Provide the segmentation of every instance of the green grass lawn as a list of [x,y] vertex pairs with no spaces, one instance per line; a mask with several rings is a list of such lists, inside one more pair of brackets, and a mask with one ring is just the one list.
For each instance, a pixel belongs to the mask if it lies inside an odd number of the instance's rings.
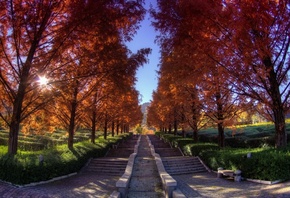
[[[38,134],[33,134],[31,135],[27,134],[19,133],[18,140],[18,148],[22,150],[31,151],[37,151],[52,148],[58,145],[66,144],[68,140],[68,133],[63,130],[57,130],[52,133],[48,132],[42,135]],[[78,130],[74,135],[74,141],[75,143],[84,141],[89,140],[90,140],[91,136],[91,132],[88,130]],[[0,145],[4,145],[7,146],[8,144],[9,132],[6,130],[0,130]],[[99,131],[96,132],[96,137],[101,137],[103,132]]]
[[[248,125],[243,125],[225,128],[225,136],[228,137],[240,137],[242,136],[251,138],[258,137],[264,137],[271,136],[275,134],[275,128],[273,123],[269,122],[263,122],[265,123],[260,123]],[[216,136],[217,134],[217,129],[215,128],[210,128],[206,129],[203,129],[199,131],[199,135]],[[286,119],[286,131],[289,135],[290,133],[290,119]]]
[[[275,127],[273,123],[258,123],[260,124],[245,125],[225,128],[225,142],[226,146],[240,148],[246,148],[269,147],[273,147],[275,144]],[[208,142],[217,143],[218,141],[217,136],[218,132],[216,128],[210,128],[204,129],[199,131],[198,136],[199,134],[199,141],[204,142]],[[286,119],[286,131],[288,134],[288,142],[290,142],[290,119]],[[192,133],[188,133],[188,137],[191,137]]]

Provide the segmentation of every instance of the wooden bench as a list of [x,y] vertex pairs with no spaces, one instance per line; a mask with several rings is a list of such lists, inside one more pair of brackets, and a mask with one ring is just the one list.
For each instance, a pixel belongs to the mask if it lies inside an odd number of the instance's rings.
[[241,180],[241,171],[239,170],[234,171],[232,170],[224,170],[219,168],[217,173],[217,177],[219,178],[226,177],[230,177],[234,178],[235,181],[240,182]]
[[218,178],[222,178],[223,176],[230,177],[234,177],[234,171],[232,170],[218,170],[218,174],[217,172],[218,176],[217,174]]

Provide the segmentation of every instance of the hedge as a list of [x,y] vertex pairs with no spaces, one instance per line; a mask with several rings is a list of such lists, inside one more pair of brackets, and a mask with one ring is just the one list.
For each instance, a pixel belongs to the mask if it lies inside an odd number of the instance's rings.
[[184,154],[190,156],[199,156],[201,152],[207,151],[205,152],[210,152],[214,150],[219,150],[219,148],[217,144],[211,143],[194,143],[190,144],[184,145],[182,149]]
[[[272,148],[246,149],[234,149],[229,148],[221,150],[211,150],[210,152],[207,150],[200,152],[200,156],[205,163],[213,170],[217,170],[217,168],[222,167],[225,169],[237,170],[238,169],[242,171],[242,175],[246,178],[266,180],[273,181],[281,179],[286,180],[290,179],[290,151],[288,150],[283,151]],[[246,157],[247,153],[251,153],[251,158]]]
[[[7,150],[7,147],[3,146],[0,147],[0,169],[2,170],[0,173],[0,179],[15,184],[21,185],[30,183],[35,182],[48,180],[56,177],[69,174],[80,170],[88,160],[89,158],[94,157],[100,157],[104,156],[110,146],[120,141],[123,137],[127,137],[123,135],[116,137],[108,137],[108,140],[101,139],[101,143],[92,144],[88,141],[80,142],[74,144],[74,148],[72,150],[68,149],[67,145],[56,146],[55,148],[48,149],[40,151],[20,151],[14,156],[10,156],[6,154]],[[40,163],[39,158],[40,155],[42,155],[44,160],[43,163]]]

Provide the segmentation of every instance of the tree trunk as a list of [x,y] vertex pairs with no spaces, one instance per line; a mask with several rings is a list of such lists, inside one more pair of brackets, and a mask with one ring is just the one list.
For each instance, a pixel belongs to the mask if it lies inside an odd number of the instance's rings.
[[264,58],[263,62],[269,72],[268,79],[270,83],[270,88],[269,92],[272,100],[272,105],[271,105],[273,113],[275,128],[275,135],[276,139],[275,146],[278,148],[287,146],[287,136],[285,124],[285,114],[283,104],[281,99],[281,95],[279,87],[279,84],[277,80],[277,75],[275,71],[274,72],[274,67],[270,57],[268,56]]
[[[197,119],[198,121],[197,116],[198,116],[197,114],[193,114],[192,116],[192,120],[193,124],[192,122],[193,136],[193,140],[196,142],[198,142],[198,123]],[[194,112],[195,112],[194,108],[193,111]]]
[[174,119],[174,135],[177,135],[178,126],[177,121],[177,119]]
[[8,154],[13,155],[17,154],[18,141],[18,137],[20,126],[22,110],[22,105],[25,93],[25,91],[26,87],[25,82],[21,82],[19,86],[19,89],[13,105],[13,112],[10,125],[9,131],[8,150]]
[[127,133],[129,132],[129,124],[125,124],[124,127],[124,132]]
[[169,134],[173,133],[172,132],[172,128],[171,124],[169,124],[168,131]]
[[183,124],[182,126],[182,137],[185,138],[186,136],[185,130]]
[[199,104],[199,100],[197,92],[197,88],[195,86],[193,90],[192,90],[190,95],[191,95],[192,102],[191,103],[192,122],[193,136],[193,138],[194,142],[198,142],[198,124],[200,111]]
[[22,75],[21,79],[20,80],[18,91],[13,104],[13,109],[9,131],[8,150],[8,154],[13,155],[17,154],[18,140],[18,136],[20,127],[22,111],[22,106],[25,95],[25,91],[27,87],[27,81],[31,65],[30,58],[32,62],[32,60],[33,55],[31,55],[32,57],[31,57],[27,60],[25,65],[23,66]]
[[127,132],[126,129],[126,124],[123,124],[123,132],[126,133]]
[[104,126],[105,124],[104,129],[104,139],[107,139],[107,134],[108,122],[108,118],[106,117],[108,117],[106,113],[105,117],[105,121]]
[[73,107],[77,105],[73,104],[72,105],[72,110],[70,118],[69,130],[68,133],[69,133],[68,140],[68,147],[69,149],[73,149],[73,139],[74,135],[75,123],[75,110],[73,110],[77,107]]
[[15,120],[15,117],[14,120],[12,120],[10,127],[9,135],[8,148],[8,154],[13,155],[17,154],[18,142],[18,134],[20,125],[19,123],[19,119]]
[[121,123],[120,126],[120,132],[122,135],[123,131],[123,123]]
[[[70,118],[69,129],[68,134],[69,132],[68,143],[68,147],[69,149],[73,149],[73,141],[75,129],[75,122],[77,106],[77,98],[78,90],[78,86],[77,86],[74,88],[73,99],[71,103],[71,113]],[[78,82],[75,83],[78,84]]]
[[224,139],[225,141],[224,130],[223,124],[224,123],[220,122],[218,124],[218,143],[220,148],[224,148],[225,147],[225,143]]
[[116,130],[117,135],[119,135],[119,129],[120,125],[121,124],[117,123]]
[[97,112],[93,111],[92,116],[92,126],[91,141],[94,145],[95,144],[96,130],[96,113]]
[[197,123],[193,123],[193,138],[194,142],[198,142],[198,130]]
[[224,120],[223,109],[223,105],[221,101],[221,95],[219,91],[217,94],[216,92],[216,98],[217,104],[216,102],[217,108],[217,114],[218,122],[217,120],[218,124],[217,122],[218,128],[218,143],[220,148],[224,148],[225,144],[224,128],[223,124]]
[[184,125],[186,121],[185,115],[182,111],[181,120],[182,133],[182,137],[185,138],[186,137],[186,133],[184,127]]
[[285,122],[285,118],[284,113],[279,112],[275,112],[277,113],[274,113],[275,120],[276,142],[275,146],[278,148],[287,146],[287,136]]
[[112,123],[112,135],[114,138],[115,133],[114,130],[115,124],[113,120]]

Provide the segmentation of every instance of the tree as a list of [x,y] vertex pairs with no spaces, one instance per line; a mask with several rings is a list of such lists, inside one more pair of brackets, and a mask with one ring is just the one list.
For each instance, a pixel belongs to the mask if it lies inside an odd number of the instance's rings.
[[[40,76],[50,72],[52,77],[55,71],[61,71],[67,63],[60,59],[62,52],[72,47],[75,43],[75,39],[81,35],[98,35],[99,39],[107,33],[116,32],[125,40],[130,40],[135,31],[138,26],[138,22],[143,18],[145,11],[140,1],[96,1],[92,0],[86,1],[70,1],[50,0],[38,1],[34,0],[24,1],[1,0],[1,20],[0,29],[2,30],[0,36],[0,62],[1,66],[0,75],[0,82],[4,92],[5,96],[1,97],[2,103],[11,104],[12,108],[0,107],[6,110],[3,114],[1,111],[1,118],[6,120],[6,122],[9,127],[9,140],[8,153],[14,155],[17,151],[18,134],[20,127],[20,123],[31,113],[35,112],[41,105],[34,103],[34,98],[28,99],[32,102],[26,102],[27,98],[32,97],[39,98],[39,94],[32,94],[31,91],[35,89],[33,82]],[[24,110],[33,110],[30,112],[24,114]],[[102,39],[98,41],[102,44]],[[24,103],[28,105],[24,107]]]
[[[192,71],[198,72],[199,76],[207,75],[212,76],[217,67],[221,67],[225,69],[218,69],[224,77],[213,75],[217,78],[223,78],[224,84],[217,83],[223,88],[220,90],[227,90],[234,93],[229,94],[233,96],[240,94],[239,101],[253,101],[255,104],[262,103],[266,114],[274,121],[276,130],[276,147],[286,146],[285,115],[289,108],[289,82],[288,78],[289,66],[289,1],[262,1],[256,2],[242,1],[179,1],[171,0],[169,4],[168,1],[158,0],[159,11],[150,10],[155,20],[152,24],[162,33],[158,38],[164,53],[169,54],[173,51],[183,57],[191,57],[194,61],[195,69],[197,64],[201,70],[196,69]],[[215,92],[216,100],[223,96]],[[191,63],[189,59],[184,59]],[[206,63],[212,63],[208,66]]]
[[[5,91],[6,99],[10,98],[8,104],[12,105],[11,114],[2,115],[2,117],[10,116],[5,120],[9,127],[9,139],[8,150],[9,154],[16,154],[17,150],[18,135],[20,123],[30,114],[42,105],[38,105],[34,102],[39,96],[32,85],[35,85],[34,82],[48,66],[50,59],[55,51],[52,47],[53,43],[59,37],[60,29],[64,26],[66,7],[66,2],[60,1],[46,1],[38,2],[28,1],[24,2],[20,1],[1,1],[1,27],[2,31],[0,41],[1,65],[0,82]],[[62,38],[66,38],[69,34],[62,34]],[[24,104],[27,97],[31,102]]]
[[[289,28],[290,22],[290,2],[285,0],[275,1],[243,2],[238,1],[227,5],[233,12],[232,23],[230,23],[231,32],[232,36],[230,38],[234,45],[231,50],[233,55],[231,67],[228,67],[229,71],[240,83],[236,87],[237,93],[251,98],[258,103],[262,103],[264,107],[264,115],[267,114],[267,118],[273,121],[275,125],[276,137],[276,147],[283,147],[287,145],[287,134],[285,128],[285,114],[289,111],[290,83],[289,79],[290,43]],[[239,20],[239,28],[233,26]]]

